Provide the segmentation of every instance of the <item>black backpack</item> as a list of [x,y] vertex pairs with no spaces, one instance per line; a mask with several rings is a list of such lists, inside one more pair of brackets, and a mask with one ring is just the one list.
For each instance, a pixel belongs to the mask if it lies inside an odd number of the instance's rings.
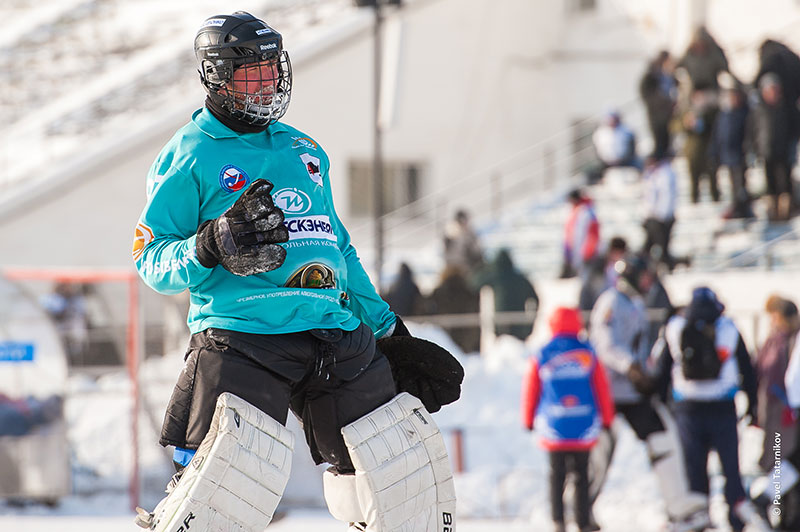
[[709,324],[687,322],[681,334],[681,364],[684,377],[688,380],[712,380],[718,377],[722,364],[715,345],[715,328],[713,323]]

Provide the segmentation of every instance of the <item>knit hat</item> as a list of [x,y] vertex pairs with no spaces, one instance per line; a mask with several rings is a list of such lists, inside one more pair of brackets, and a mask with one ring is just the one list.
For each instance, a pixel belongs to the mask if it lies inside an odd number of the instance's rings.
[[549,321],[551,332],[554,336],[564,334],[577,335],[583,327],[582,319],[579,311],[575,308],[559,307],[551,314]]
[[698,287],[693,290],[691,301],[687,307],[686,318],[689,322],[697,322],[702,321],[706,323],[713,323],[718,319],[724,310],[724,306],[718,299],[715,293],[709,287]]

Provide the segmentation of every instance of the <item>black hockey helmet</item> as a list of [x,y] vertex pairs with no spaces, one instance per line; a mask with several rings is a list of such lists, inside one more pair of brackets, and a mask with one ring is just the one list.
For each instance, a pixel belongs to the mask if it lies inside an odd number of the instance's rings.
[[[263,21],[246,12],[238,11],[230,15],[219,15],[207,18],[195,36],[194,48],[202,83],[211,100],[225,112],[235,119],[257,126],[266,126],[278,120],[285,114],[290,101],[292,81],[291,66],[287,52],[283,48],[282,36]],[[247,75],[238,80],[236,89],[233,83],[235,72],[243,66]],[[256,68],[268,64],[271,68]]]

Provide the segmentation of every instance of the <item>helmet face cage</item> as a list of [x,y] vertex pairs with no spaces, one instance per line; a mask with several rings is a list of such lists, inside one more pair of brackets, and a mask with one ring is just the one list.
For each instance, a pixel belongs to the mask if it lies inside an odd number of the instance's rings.
[[201,65],[204,85],[210,97],[234,118],[253,125],[268,125],[280,119],[286,112],[290,101],[292,82],[291,65],[287,51],[283,50],[276,54],[258,56],[252,55],[237,59],[219,59],[213,62],[206,60]]
[[257,126],[265,126],[275,122],[284,115],[289,105],[292,85],[292,71],[288,54],[282,47],[282,37],[265,23],[244,12],[238,12],[231,15],[222,15],[208,19],[198,33],[195,42],[195,52],[198,58],[201,81],[210,99],[225,112],[237,120]]

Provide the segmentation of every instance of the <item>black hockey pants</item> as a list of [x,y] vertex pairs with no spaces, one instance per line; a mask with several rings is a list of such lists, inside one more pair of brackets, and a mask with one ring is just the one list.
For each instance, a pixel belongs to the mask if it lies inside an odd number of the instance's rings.
[[186,356],[186,361],[167,408],[159,443],[189,449],[196,449],[209,429],[217,398],[223,392],[231,392],[254,405],[281,423],[285,425],[289,408],[301,420],[312,457],[316,463],[329,462],[341,473],[353,473],[353,466],[340,432],[343,427],[392,399],[397,394],[387,359],[375,347],[374,336],[369,328],[363,325],[353,331],[317,330],[279,335],[265,335],[210,329],[193,335]]

